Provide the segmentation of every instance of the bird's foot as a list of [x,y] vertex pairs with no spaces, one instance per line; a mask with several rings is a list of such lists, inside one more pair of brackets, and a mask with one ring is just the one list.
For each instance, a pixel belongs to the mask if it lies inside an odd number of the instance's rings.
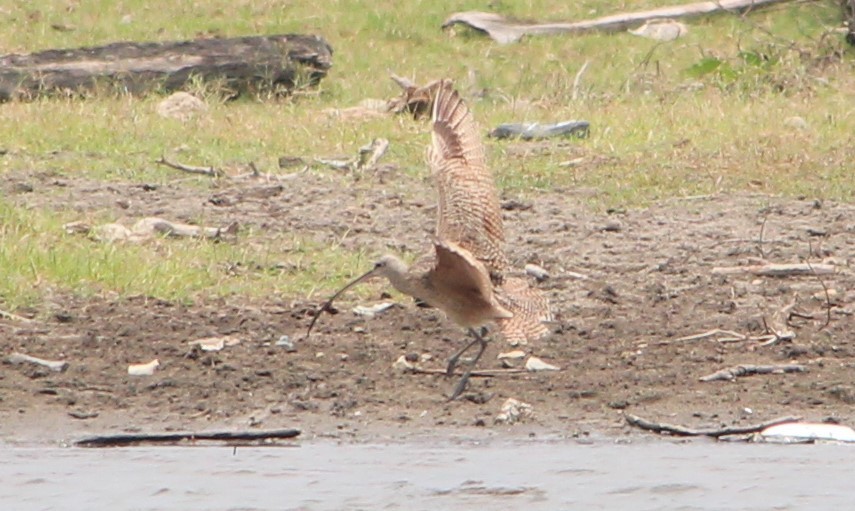
[[449,396],[449,401],[453,401],[457,399],[461,395],[468,385],[471,373],[471,368],[465,372],[454,388],[450,397]]

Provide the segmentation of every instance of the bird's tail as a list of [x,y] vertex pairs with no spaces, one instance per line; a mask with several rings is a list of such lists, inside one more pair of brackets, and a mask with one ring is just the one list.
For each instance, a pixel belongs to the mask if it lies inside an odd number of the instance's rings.
[[507,278],[496,291],[496,298],[503,307],[514,314],[511,318],[497,320],[498,327],[507,341],[512,345],[525,344],[530,341],[534,341],[547,335],[550,331],[544,322],[553,320],[550,310],[548,300],[545,295],[538,290],[529,286],[526,280],[518,278]]

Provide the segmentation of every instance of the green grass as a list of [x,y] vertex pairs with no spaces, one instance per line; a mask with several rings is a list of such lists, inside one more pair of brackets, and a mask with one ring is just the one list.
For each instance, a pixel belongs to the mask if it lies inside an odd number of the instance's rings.
[[[402,118],[339,122],[322,113],[324,109],[351,106],[366,98],[389,98],[399,91],[388,78],[390,70],[421,82],[449,75],[464,89],[485,89],[484,98],[470,103],[484,128],[505,122],[585,119],[593,123],[590,138],[571,142],[552,140],[528,152],[518,143],[487,140],[488,150],[501,187],[522,194],[559,187],[581,187],[597,189],[591,207],[636,207],[666,197],[750,190],[775,194],[855,201],[855,174],[851,168],[855,128],[855,56],[830,29],[840,25],[838,1],[784,4],[741,18],[723,15],[689,21],[690,33],[678,41],[662,44],[623,33],[530,38],[504,47],[468,30],[439,31],[440,23],[453,11],[489,9],[484,1],[446,3],[342,0],[322,3],[243,0],[208,0],[186,3],[157,0],[17,3],[0,8],[0,50],[11,53],[103,44],[119,40],[179,40],[205,35],[231,36],[296,32],[321,34],[334,46],[334,67],[315,93],[286,98],[247,97],[228,103],[208,93],[209,113],[188,123],[162,119],[154,112],[159,97],[138,98],[112,94],[87,101],[57,98],[1,104],[0,172],[52,172],[109,180],[166,181],[176,175],[152,162],[164,153],[189,164],[225,166],[253,161],[264,170],[273,170],[280,155],[319,156],[351,153],[375,136],[388,138],[392,145],[386,159],[410,173],[422,172],[426,125]],[[0,299],[13,306],[37,299],[43,289],[51,287],[82,293],[148,294],[177,300],[221,294],[265,295],[276,292],[304,296],[317,287],[326,290],[357,270],[359,254],[349,254],[302,240],[281,240],[281,245],[298,247],[273,256],[271,248],[249,242],[236,245],[171,240],[138,246],[100,244],[61,234],[66,214],[2,206],[2,231]],[[537,20],[575,20],[613,13],[621,7],[639,9],[673,4],[671,0],[627,2],[530,0],[490,2],[498,13]],[[244,267],[267,268],[281,257],[291,271],[243,270],[231,275],[222,268],[239,261]],[[574,98],[574,77],[586,60],[589,64]],[[809,129],[789,127],[786,118],[803,117]],[[70,31],[54,30],[51,25],[71,27]]]

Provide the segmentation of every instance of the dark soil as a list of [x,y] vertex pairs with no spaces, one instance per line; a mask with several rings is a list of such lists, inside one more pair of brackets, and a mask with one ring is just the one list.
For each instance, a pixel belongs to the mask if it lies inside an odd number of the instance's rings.
[[[396,294],[398,305],[370,320],[351,313],[354,297],[343,297],[339,314],[323,316],[310,340],[301,339],[317,304],[300,297],[245,301],[238,297],[181,304],[145,297],[47,295],[39,307],[16,312],[36,319],[31,324],[0,319],[2,356],[16,351],[71,363],[66,373],[28,365],[0,364],[0,440],[58,440],[99,432],[299,427],[306,436],[368,437],[454,431],[479,426],[504,432],[570,435],[629,433],[622,413],[689,426],[743,425],[785,415],[855,424],[855,271],[855,206],[763,196],[717,196],[664,201],[648,208],[600,214],[587,207],[580,191],[558,190],[504,198],[508,253],[518,268],[535,262],[551,274],[540,286],[549,295],[557,316],[552,337],[523,348],[563,370],[475,379],[456,403],[445,400],[456,380],[442,376],[401,373],[392,366],[401,355],[422,359],[420,367],[442,369],[448,356],[463,344],[466,335],[435,310],[420,308]],[[214,185],[182,180],[150,186],[134,183],[107,183],[47,175],[6,175],[0,188],[12,201],[25,206],[77,210],[82,217],[107,210],[122,220],[156,215],[171,220],[226,225],[236,220],[262,243],[286,233],[309,234],[322,243],[337,243],[347,250],[419,252],[425,248],[433,218],[433,192],[427,182],[389,172],[361,177],[308,175],[284,184],[249,182]],[[755,264],[760,258],[770,262],[828,262],[839,268],[835,275],[788,277],[725,276],[712,274],[713,267]],[[699,382],[699,377],[736,364],[785,364],[793,362],[807,366],[805,373],[750,376],[731,381]],[[749,337],[765,336],[772,329],[793,331],[795,338],[772,343],[754,339],[720,343],[715,337],[682,341],[678,338],[721,328]],[[532,404],[535,416],[516,426],[493,423],[502,403],[510,397]],[[220,334],[235,336],[243,342],[216,352],[202,352],[187,342]],[[152,377],[128,377],[127,365],[157,359],[161,365]],[[491,344],[479,367],[500,368],[497,353],[512,349],[500,340]],[[295,353],[274,344],[283,334],[297,341]]]

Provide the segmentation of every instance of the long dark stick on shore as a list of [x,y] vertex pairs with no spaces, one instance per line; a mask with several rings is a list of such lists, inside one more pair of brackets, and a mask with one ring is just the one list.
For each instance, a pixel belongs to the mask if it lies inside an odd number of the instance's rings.
[[790,416],[773,419],[762,423],[745,426],[734,426],[715,429],[694,429],[682,426],[655,422],[630,414],[625,414],[625,418],[628,424],[642,429],[659,433],[667,433],[676,436],[707,436],[716,438],[728,435],[739,435],[759,432],[769,427],[780,424],[800,421],[802,417],[794,417]]
[[191,432],[156,434],[128,434],[97,436],[86,438],[75,442],[75,446],[88,447],[114,447],[134,445],[142,443],[174,443],[188,440],[192,441],[201,440],[228,441],[251,441],[273,439],[287,439],[297,437],[301,430],[293,429],[278,430],[243,432],[205,432],[195,433]]

